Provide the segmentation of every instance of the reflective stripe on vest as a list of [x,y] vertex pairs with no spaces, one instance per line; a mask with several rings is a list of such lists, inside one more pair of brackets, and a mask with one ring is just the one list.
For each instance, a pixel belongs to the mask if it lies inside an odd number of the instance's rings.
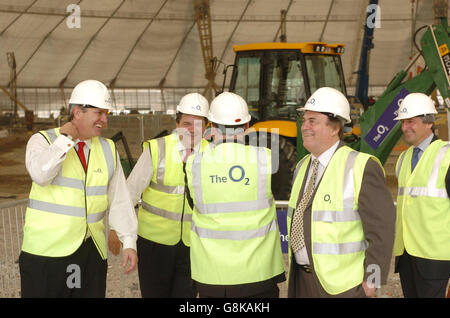
[[241,231],[216,231],[204,228],[197,227],[193,222],[192,227],[192,231],[196,233],[200,238],[216,239],[233,240],[247,240],[259,237],[264,237],[270,232],[277,229],[276,221],[274,219],[272,222],[260,228],[256,229]]
[[[271,172],[271,154],[269,149],[243,145],[238,143],[227,142],[218,144],[212,151],[190,156],[186,164],[186,171],[189,189],[194,201],[194,207],[191,231],[191,276],[196,282],[213,285],[238,285],[266,281],[284,272],[284,265],[281,248],[280,236],[277,223],[275,206],[270,188]],[[218,176],[222,182],[212,181],[211,175]],[[235,167],[239,167],[233,176],[233,172]]]
[[267,193],[267,177],[266,173],[267,169],[267,158],[263,148],[256,148],[256,159],[259,166],[258,171],[260,171],[259,175],[257,200],[242,202],[233,202],[215,203],[205,204],[202,195],[202,186],[201,163],[203,157],[202,153],[195,156],[192,167],[192,184],[194,188],[196,201],[196,207],[200,214],[220,213],[229,212],[250,211],[270,208],[273,202],[273,197],[266,199]]
[[[48,186],[40,186],[33,182],[30,193],[24,228],[24,237],[22,250],[33,254],[52,257],[57,257],[69,255],[77,249],[85,236],[88,227],[95,244],[102,258],[106,259],[107,254],[103,220],[106,214],[108,206],[107,191],[109,181],[112,177],[115,169],[115,149],[113,141],[98,137],[92,138],[91,154],[86,174],[77,156],[75,149],[69,150],[58,174]],[[59,129],[52,129],[40,132],[51,145],[59,135]]]
[[[156,178],[157,182],[151,181],[149,187],[152,189],[169,194],[180,195],[184,195],[185,191],[185,185],[173,186],[165,185],[164,180],[166,165],[166,138],[157,138],[158,150],[158,158],[157,169],[153,172],[156,173]],[[154,206],[148,203],[143,201],[142,204],[143,209],[148,212],[168,219],[181,222],[182,218],[182,214],[173,212],[163,209]],[[191,216],[189,216],[185,221],[191,221]]]
[[144,202],[142,202],[142,208],[148,212],[168,219],[181,222],[182,218],[182,216],[184,221],[192,221],[192,214],[184,215],[184,218],[182,214],[172,212],[152,206]]
[[[445,154],[450,147],[450,143],[440,148],[433,165],[432,171],[428,180],[427,187],[398,187],[398,195],[409,195],[413,197],[422,196],[442,198],[447,198],[448,196],[446,189],[440,189],[436,188],[438,177],[439,169],[441,165],[444,158]],[[403,163],[403,159],[405,156],[406,150],[402,155],[397,166],[397,179]]]
[[[343,211],[320,210],[316,211],[312,214],[312,221],[317,222],[345,222],[358,221],[361,219],[358,211],[353,209],[354,201],[354,184],[353,171],[355,162],[358,152],[353,151],[349,153],[346,163],[344,175],[343,200]],[[360,241],[362,242],[340,243],[313,243],[313,252],[319,254],[347,254],[352,253],[366,249],[368,245],[366,241]],[[304,162],[309,156],[302,159],[297,166],[294,178],[296,177],[300,168]],[[288,209],[288,217],[292,218],[295,208],[290,206]]]
[[[364,252],[368,247],[369,243],[365,239],[358,207],[358,198],[367,159],[372,158],[382,167],[378,160],[372,156],[357,152],[346,146],[337,149],[330,161],[317,188],[312,202],[311,213],[311,243],[312,263],[320,283],[326,292],[333,295],[341,293],[361,283],[364,275]],[[297,165],[288,212],[288,226],[289,234],[292,219],[300,194],[302,183],[307,176],[309,163],[312,155],[308,155]],[[330,195],[330,200],[325,199],[326,195]]]
[[358,252],[363,251],[368,247],[368,241],[359,241],[361,242],[337,243],[339,244],[327,243],[313,243],[314,254],[342,255],[346,254],[350,254]]
[[[189,237],[192,218],[192,212],[188,204],[184,202],[185,198],[185,191],[183,165],[178,146],[178,135],[176,133],[156,139],[148,141],[143,145],[143,151],[150,151],[153,167],[153,176],[148,187],[144,192],[142,198],[142,203],[138,215],[138,235],[161,244],[170,245],[176,244],[181,238],[186,246],[190,246],[190,237]],[[204,151],[209,142],[202,140],[199,147],[200,151]],[[168,185],[164,183],[173,184]]]
[[[354,183],[353,170],[358,152],[354,151],[351,151],[348,156],[345,167],[343,187],[343,211],[314,211],[312,221],[317,222],[321,221],[324,222],[343,222],[360,221],[360,216],[358,211],[353,209],[354,201]],[[313,254],[331,254],[336,255],[349,254],[365,250],[369,246],[366,240],[358,242],[342,243],[321,243],[313,242]]]
[[413,150],[413,146],[403,152],[397,162],[398,180],[396,231],[394,246],[394,256],[401,256],[406,249],[409,254],[418,257],[431,260],[450,261],[450,218],[447,217],[450,210],[450,202],[446,188],[446,178],[450,164],[450,143],[439,140],[435,140],[428,145],[413,171],[411,171],[411,165]]
[[[29,199],[29,203],[28,205],[30,208],[52,213],[70,216],[79,217],[86,217],[86,210],[83,208],[69,206],[46,202],[33,199]],[[94,223],[100,221],[106,215],[106,209],[105,211],[97,213],[87,215],[87,223]]]

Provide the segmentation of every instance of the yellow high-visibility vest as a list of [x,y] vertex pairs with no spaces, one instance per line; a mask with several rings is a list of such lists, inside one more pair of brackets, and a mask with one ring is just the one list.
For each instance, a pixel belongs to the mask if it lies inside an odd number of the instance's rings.
[[[74,148],[68,151],[59,173],[48,186],[41,186],[33,182],[29,197],[29,202],[26,212],[24,228],[24,236],[22,250],[32,254],[51,257],[67,256],[75,252],[82,243],[88,229],[102,258],[107,259],[106,243],[103,220],[108,208],[107,190],[109,181],[112,177],[116,167],[116,149],[113,141],[100,137],[92,137],[89,160],[86,173]],[[59,135],[59,128],[40,132],[51,145]]]
[[[192,211],[185,199],[185,184],[183,168],[183,162],[178,147],[178,135],[174,132],[173,134],[156,139],[149,140],[143,144],[143,151],[148,151],[149,145],[153,166],[153,174],[151,182],[142,195],[142,204],[139,209],[138,216],[138,235],[146,239],[165,245],[176,245],[181,239],[186,246],[190,246],[190,231],[192,216]],[[204,139],[201,140],[200,152],[208,148],[209,143]]]
[[446,191],[445,179],[450,163],[450,143],[437,139],[428,146],[418,162],[413,172],[411,174],[411,164],[413,147],[409,148],[400,155],[396,167],[396,172],[398,180],[396,235],[394,246],[394,254],[398,256],[403,255],[405,248],[409,254],[418,257],[435,260],[450,260],[450,200]]
[[192,156],[187,160],[186,169],[189,189],[194,202],[191,235],[191,275],[194,280],[201,283],[215,285],[234,285],[258,282],[272,278],[284,272],[284,262],[282,256],[280,238],[276,217],[275,204],[271,190],[271,157],[269,149],[243,145],[236,143],[223,143],[216,146],[210,151]]
[[[323,175],[312,202],[311,221],[311,249],[315,273],[325,291],[332,295],[340,294],[362,283],[364,275],[364,269],[365,251],[368,245],[364,233],[359,213],[358,199],[361,187],[364,170],[367,162],[371,158],[382,167],[378,159],[367,154],[355,151],[346,146],[337,149],[330,161]],[[287,223],[288,227],[288,235],[290,235],[292,218],[300,193],[302,183],[307,174],[307,168],[312,155],[308,155],[298,163],[294,176],[294,180],[288,207]],[[291,259],[291,248],[289,248],[289,262]]]

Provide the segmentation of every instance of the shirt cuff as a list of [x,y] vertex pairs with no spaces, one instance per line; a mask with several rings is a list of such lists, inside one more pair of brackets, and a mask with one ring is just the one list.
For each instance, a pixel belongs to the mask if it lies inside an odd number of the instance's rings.
[[135,251],[137,250],[136,245],[136,238],[134,238],[131,236],[127,236],[123,238],[123,250],[127,249],[125,248],[130,248],[135,250]]
[[70,149],[74,147],[75,143],[74,141],[73,141],[69,138],[63,135],[59,135],[61,136],[58,136],[53,144],[59,148],[64,152],[67,153]]

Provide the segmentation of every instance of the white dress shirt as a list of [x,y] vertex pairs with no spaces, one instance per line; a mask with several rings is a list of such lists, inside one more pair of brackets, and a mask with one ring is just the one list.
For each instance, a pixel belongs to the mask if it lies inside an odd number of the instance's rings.
[[[132,171],[128,177],[126,182],[130,196],[132,202],[134,207],[138,203],[140,199],[142,194],[149,185],[152,179],[153,175],[153,165],[151,156],[149,151],[146,149],[141,155],[135,165]],[[186,148],[178,137],[178,147],[180,154],[181,158],[184,158],[186,154]],[[201,142],[194,147],[194,152],[198,152],[200,148]]]
[[[49,185],[59,172],[66,157],[67,152],[75,146],[76,150],[78,149],[76,143],[63,135],[58,136],[53,144],[49,145],[45,137],[38,133],[32,136],[28,142],[26,150],[26,168],[30,175],[33,182],[41,186],[45,186]],[[137,218],[127,190],[125,178],[118,153],[117,154],[117,167],[108,185],[107,193],[109,214],[108,219],[110,228],[116,231],[124,249],[129,248],[136,250],[137,228]],[[85,140],[84,152],[86,160],[88,160],[91,146],[91,140]]]
[[[315,182],[314,188],[316,188],[328,165],[339,144],[338,140],[334,145],[317,157],[311,154],[311,162],[316,158],[319,162],[317,176]],[[309,265],[310,263],[307,252],[306,247],[304,247],[300,250],[294,254],[296,262],[301,265]],[[307,175],[306,184],[307,186],[312,173],[310,168]],[[303,192],[303,194],[306,189],[306,185]]]

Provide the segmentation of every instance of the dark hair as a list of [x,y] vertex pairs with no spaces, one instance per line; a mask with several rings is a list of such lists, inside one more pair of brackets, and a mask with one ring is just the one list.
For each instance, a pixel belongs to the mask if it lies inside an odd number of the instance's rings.
[[432,125],[431,129],[434,134],[436,129],[435,124],[435,115],[433,114],[424,114],[426,115],[419,116],[421,120],[424,124],[432,124]]
[[331,126],[334,128],[338,128],[339,130],[339,131],[338,135],[340,140],[343,140],[344,134],[343,128],[344,126],[343,120],[337,117],[328,116],[328,118],[327,125]]
[[[179,124],[183,115],[185,115],[184,113],[178,112],[176,114],[176,119],[175,119],[177,124]],[[208,122],[208,119],[205,117],[203,117],[205,124],[205,126]]]

